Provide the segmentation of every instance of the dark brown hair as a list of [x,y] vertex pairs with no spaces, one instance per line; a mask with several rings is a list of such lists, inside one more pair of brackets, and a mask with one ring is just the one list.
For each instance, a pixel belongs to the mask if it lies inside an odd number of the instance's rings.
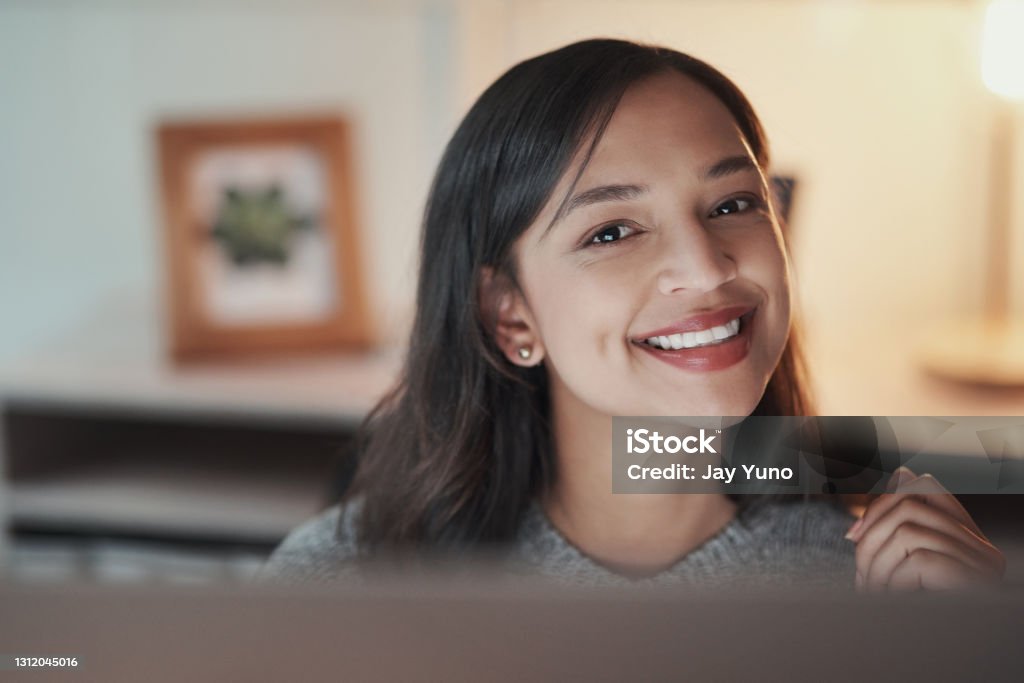
[[[496,345],[477,302],[482,269],[489,266],[516,283],[512,246],[544,207],[577,151],[589,138],[592,149],[626,89],[643,78],[672,69],[702,84],[729,109],[762,168],[768,168],[769,153],[762,127],[747,99],[728,78],[702,61],[673,50],[608,39],[581,41],[520,63],[501,76],[473,105],[447,146],[431,187],[422,230],[416,314],[405,364],[399,383],[375,408],[364,423],[358,445],[359,469],[347,498],[363,498],[358,530],[362,550],[432,551],[484,546],[512,540],[529,501],[554,482],[554,447],[549,419],[548,374],[542,364],[526,369],[509,363]],[[810,412],[797,340],[792,334],[754,415],[804,415]]]

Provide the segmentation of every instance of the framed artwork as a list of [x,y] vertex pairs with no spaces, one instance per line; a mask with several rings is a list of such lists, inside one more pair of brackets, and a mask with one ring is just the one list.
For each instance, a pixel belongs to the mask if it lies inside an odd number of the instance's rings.
[[161,125],[158,132],[167,255],[167,304],[171,352],[174,360],[362,347],[369,343],[355,207],[348,125],[338,117],[283,120],[179,122]]

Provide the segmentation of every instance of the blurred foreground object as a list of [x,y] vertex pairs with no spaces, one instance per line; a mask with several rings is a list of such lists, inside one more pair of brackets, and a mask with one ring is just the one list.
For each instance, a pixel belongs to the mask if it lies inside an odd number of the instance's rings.
[[151,683],[163,681],[610,681],[731,680],[782,681],[1019,681],[1024,659],[1018,636],[1024,628],[1024,601],[1019,591],[867,596],[794,590],[786,593],[622,589],[585,590],[571,586],[476,579],[434,580],[397,578],[371,586],[304,587],[256,586],[214,589],[0,585],[0,602],[6,618],[0,624],[5,653],[79,657],[80,666],[67,680],[135,680],[140,670]]
[[938,332],[924,352],[923,363],[934,374],[960,382],[1009,387],[1024,386],[1024,321],[1014,318],[1010,309],[1011,269],[1014,261],[1012,228],[1014,191],[1016,186],[1014,162],[1014,127],[1024,90],[1024,0],[995,0],[987,9],[982,39],[982,74],[985,84],[995,95],[996,113],[993,132],[991,192],[986,294],[986,309],[981,320],[956,321]]

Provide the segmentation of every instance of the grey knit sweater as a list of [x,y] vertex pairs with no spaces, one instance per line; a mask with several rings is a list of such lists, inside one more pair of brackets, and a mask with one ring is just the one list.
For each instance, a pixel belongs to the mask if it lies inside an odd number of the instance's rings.
[[[854,545],[843,536],[854,519],[849,513],[823,500],[800,502],[770,502],[746,508],[714,536],[656,576],[639,579],[626,578],[597,563],[573,545],[552,524],[540,506],[534,503],[525,515],[509,556],[510,569],[577,585],[650,585],[674,583],[716,587],[788,587],[801,585],[853,587]],[[359,500],[332,507],[292,531],[269,558],[260,575],[263,579],[302,582],[360,578],[355,530],[360,508]]]

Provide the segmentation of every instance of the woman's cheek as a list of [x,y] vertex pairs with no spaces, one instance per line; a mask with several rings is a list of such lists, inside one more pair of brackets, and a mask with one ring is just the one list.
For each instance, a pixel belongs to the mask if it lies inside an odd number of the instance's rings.
[[549,311],[547,330],[543,336],[550,354],[559,365],[576,368],[582,372],[593,372],[595,367],[600,367],[609,360],[609,352],[616,338],[622,336],[615,333],[613,324],[605,318],[606,310],[595,304],[600,298],[583,297],[578,299],[574,298],[563,299],[560,305],[554,307]]
[[567,284],[562,288],[563,295],[550,298],[544,314],[543,337],[547,352],[557,372],[577,395],[589,403],[607,401],[609,391],[615,386],[621,391],[624,378],[615,370],[624,368],[624,354],[629,351],[626,340],[630,318],[625,302],[617,300],[615,288],[601,286],[596,288],[582,287],[587,279],[581,277],[573,289]]

